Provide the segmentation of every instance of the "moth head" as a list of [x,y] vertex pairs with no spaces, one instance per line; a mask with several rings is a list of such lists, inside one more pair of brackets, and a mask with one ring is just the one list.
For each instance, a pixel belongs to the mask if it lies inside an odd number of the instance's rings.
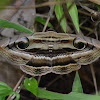
[[22,37],[19,41],[15,42],[15,45],[17,49],[21,50],[25,50],[29,45],[29,39],[26,37]]
[[80,38],[75,38],[73,41],[73,46],[78,50],[82,50],[86,48],[87,44],[88,43],[85,43],[81,41],[80,42]]

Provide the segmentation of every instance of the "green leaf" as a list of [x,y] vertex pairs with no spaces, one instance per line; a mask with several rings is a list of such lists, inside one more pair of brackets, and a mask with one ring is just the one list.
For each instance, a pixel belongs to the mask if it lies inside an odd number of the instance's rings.
[[39,88],[38,87],[37,97],[48,99],[60,99],[64,98],[65,95],[63,94],[58,93],[49,91]]
[[5,97],[11,94],[15,94],[16,95],[16,99],[14,100],[19,100],[20,96],[18,93],[14,92],[13,91],[11,87],[10,87],[5,83],[0,81],[0,100],[5,100]]
[[83,93],[83,91],[82,87],[78,73],[77,71],[76,73],[73,84],[72,91],[73,92]]
[[[63,10],[63,9],[61,4],[56,4],[55,7],[55,14],[59,22],[62,17],[64,13]],[[65,33],[66,31],[66,21],[65,17],[61,20],[60,24],[62,28],[64,31]],[[58,1],[60,0],[56,0]]]
[[73,22],[73,24],[74,24],[77,31],[79,32],[79,21],[77,8],[75,3],[74,2],[73,6],[71,0],[70,2],[67,2],[67,8],[69,8],[72,4],[72,6],[69,10],[69,13]]
[[3,96],[8,95],[12,92],[12,88],[11,88],[6,84],[0,81],[0,96]]
[[24,84],[25,88],[31,92],[36,96],[37,95],[38,85],[38,84],[35,78],[29,78],[31,79],[26,78],[24,81]]
[[[68,95],[74,97],[74,100],[99,100],[100,98],[100,96],[93,95],[80,93],[72,92]],[[69,100],[70,100],[70,99],[69,98]]]
[[5,97],[4,96],[0,96],[0,100],[5,100]]
[[[37,16],[35,17],[35,21],[36,21],[44,25],[45,25],[46,21],[46,20],[41,17]],[[51,24],[49,21],[47,26],[53,28],[52,24]]]
[[54,92],[49,91],[39,88],[38,87],[38,92],[37,97],[48,99],[61,100],[85,100],[83,99],[88,100],[100,100],[100,96],[92,95],[85,94],[81,93],[72,92],[68,94],[62,94]]
[[0,26],[3,27],[9,28],[13,28],[21,32],[30,33],[34,33],[32,31],[25,27],[19,24],[14,23],[7,20],[1,19],[0,20]]

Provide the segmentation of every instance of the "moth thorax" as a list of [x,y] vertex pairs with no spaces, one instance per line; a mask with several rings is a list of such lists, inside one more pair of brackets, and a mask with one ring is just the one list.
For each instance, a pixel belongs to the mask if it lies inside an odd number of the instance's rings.
[[49,52],[52,52],[53,48],[53,45],[49,44],[51,45],[48,45]]

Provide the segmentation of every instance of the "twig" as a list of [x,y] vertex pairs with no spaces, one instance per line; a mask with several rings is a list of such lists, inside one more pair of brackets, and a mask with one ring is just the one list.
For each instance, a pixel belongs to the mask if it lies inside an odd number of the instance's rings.
[[81,26],[80,28],[86,30],[90,32],[94,32],[92,31],[94,30],[88,27]]
[[82,5],[79,1],[79,3],[81,7],[89,12],[95,16],[98,16],[99,12],[96,11],[92,9],[88,8],[89,7]]
[[87,0],[90,1],[99,5],[100,5],[100,0]]
[[44,27],[42,32],[45,32],[47,26],[50,19],[50,15],[47,19],[47,20]]
[[94,33],[92,31],[90,32],[85,36],[89,36]]
[[37,80],[38,85],[38,87],[41,79],[41,76],[39,76]]
[[97,96],[98,94],[98,92],[96,79],[94,70],[93,65],[94,64],[90,64],[90,67],[92,75],[95,88],[96,94]]
[[48,18],[48,15],[40,14],[37,13],[36,16],[39,16],[44,18]]
[[58,4],[62,4],[67,2],[64,0],[60,1],[51,1],[43,3],[33,6],[21,6],[19,7],[15,6],[11,6],[3,7],[5,6],[0,6],[0,9],[29,9],[42,7],[47,6]]
[[[43,33],[45,31],[49,21],[52,16],[54,8],[54,7],[55,6],[51,5],[50,9],[47,20],[46,21],[45,25],[43,29]],[[49,0],[50,3],[51,1],[54,2],[52,0]]]
[[81,10],[78,9],[78,12],[85,15],[90,16],[91,16],[91,14],[87,12],[85,12]]
[[62,77],[62,75],[58,75],[55,79],[54,77],[54,80],[53,80],[46,85],[46,87],[48,87],[60,78]]
[[[14,88],[13,91],[17,91],[15,90],[17,89],[19,85],[22,81],[24,79],[24,75],[23,74]],[[7,99],[7,100],[11,100],[9,99],[14,95],[10,95]]]

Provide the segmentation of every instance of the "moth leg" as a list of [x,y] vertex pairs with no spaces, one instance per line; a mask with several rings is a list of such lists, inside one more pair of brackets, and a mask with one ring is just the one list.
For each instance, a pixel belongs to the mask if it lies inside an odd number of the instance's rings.
[[24,72],[31,75],[36,76],[41,76],[51,72],[51,67],[46,66],[44,67],[45,66],[39,67],[35,67],[26,65],[22,65],[21,67],[20,65],[20,69]]
[[62,66],[56,66],[52,67],[52,72],[58,74],[67,74],[73,71],[75,71],[79,69],[80,69],[81,66],[79,64],[75,63],[74,64],[70,64]]

